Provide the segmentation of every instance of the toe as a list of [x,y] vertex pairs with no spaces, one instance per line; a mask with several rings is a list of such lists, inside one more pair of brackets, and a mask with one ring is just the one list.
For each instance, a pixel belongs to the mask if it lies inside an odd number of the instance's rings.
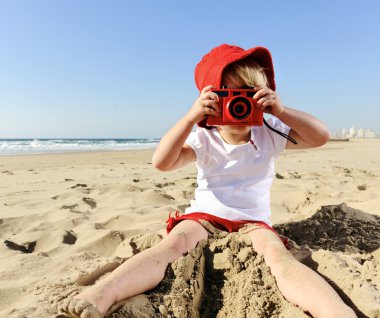
[[79,314],[81,313],[76,311],[76,307],[78,306],[78,302],[80,302],[80,300],[73,298],[75,299],[71,299],[71,300],[68,307],[68,312],[72,314],[78,315],[78,317],[81,317],[77,314],[79,313]]
[[96,309],[97,308],[88,301],[74,298],[70,299],[65,299],[59,307],[59,315],[54,318],[103,318]]

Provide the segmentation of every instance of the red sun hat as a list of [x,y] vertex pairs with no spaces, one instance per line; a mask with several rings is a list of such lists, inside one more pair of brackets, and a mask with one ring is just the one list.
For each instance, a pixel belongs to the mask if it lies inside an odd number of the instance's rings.
[[221,88],[222,75],[225,68],[230,64],[241,60],[247,57],[251,57],[263,68],[268,80],[269,85],[272,90],[276,88],[274,76],[274,71],[271,54],[269,50],[263,47],[256,47],[246,50],[234,45],[223,44],[212,49],[210,52],[203,56],[202,60],[198,63],[195,69],[195,80],[198,90],[201,91],[205,86],[212,85],[217,88]]

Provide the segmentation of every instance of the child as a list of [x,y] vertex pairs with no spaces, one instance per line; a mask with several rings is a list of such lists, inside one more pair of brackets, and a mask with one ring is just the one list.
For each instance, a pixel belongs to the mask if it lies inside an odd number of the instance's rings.
[[[208,238],[208,232],[203,225],[208,224],[223,230],[236,231],[245,226],[244,233],[250,237],[253,247],[265,260],[276,280],[279,290],[288,301],[297,305],[314,317],[356,317],[353,311],[345,305],[336,292],[316,273],[293,257],[270,224],[270,204],[269,195],[274,173],[274,162],[283,149],[297,149],[317,147],[326,143],[330,137],[328,130],[318,119],[306,113],[284,106],[275,92],[274,72],[270,52],[261,46],[246,51],[238,47],[224,44],[215,48],[205,55],[195,70],[195,78],[200,94],[189,111],[161,140],[153,156],[153,165],[161,171],[175,170],[195,161],[198,169],[198,187],[191,205],[182,216],[177,216],[168,220],[168,235],[157,245],[134,256],[97,284],[62,304],[60,311],[69,317],[102,317],[114,303],[145,292],[157,286],[163,278],[168,265],[196,246],[199,241]],[[212,89],[224,87],[231,88],[252,88],[256,91],[254,98],[257,102],[257,108],[274,116],[270,121],[271,130],[267,126],[223,125],[207,127],[207,116],[221,116],[222,111],[218,105],[219,97]],[[286,140],[284,135],[296,140],[296,144]],[[198,125],[196,131],[192,132],[194,124]]]

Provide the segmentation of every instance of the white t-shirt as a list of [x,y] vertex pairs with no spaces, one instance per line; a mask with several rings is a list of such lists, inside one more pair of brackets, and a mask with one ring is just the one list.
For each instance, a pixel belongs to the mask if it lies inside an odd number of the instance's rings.
[[[239,145],[227,144],[222,138],[216,128],[209,130],[197,127],[195,132],[191,132],[185,143],[195,151],[198,174],[197,178],[198,186],[195,191],[195,200],[191,200],[191,206],[185,210],[185,214],[196,212],[203,212],[231,220],[250,220],[263,221],[270,225],[269,217],[271,213],[270,206],[270,189],[274,175],[274,161],[284,149],[288,140],[264,126],[254,126],[251,130],[251,142]],[[270,126],[286,134],[289,133],[290,128],[273,116],[267,121]]]

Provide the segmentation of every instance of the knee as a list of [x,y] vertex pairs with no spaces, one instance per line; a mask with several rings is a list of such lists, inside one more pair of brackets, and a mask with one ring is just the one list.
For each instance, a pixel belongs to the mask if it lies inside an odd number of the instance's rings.
[[166,249],[169,250],[170,255],[173,255],[173,259],[177,259],[182,256],[184,256],[185,253],[191,249],[190,243],[188,242],[190,241],[188,236],[185,232],[181,231],[177,231],[174,229],[171,233],[160,242],[160,245]]
[[292,265],[297,261],[292,255],[284,246],[282,243],[275,242],[267,245],[264,251],[264,258],[265,262],[270,268],[272,274],[276,277],[285,275],[292,269]]

